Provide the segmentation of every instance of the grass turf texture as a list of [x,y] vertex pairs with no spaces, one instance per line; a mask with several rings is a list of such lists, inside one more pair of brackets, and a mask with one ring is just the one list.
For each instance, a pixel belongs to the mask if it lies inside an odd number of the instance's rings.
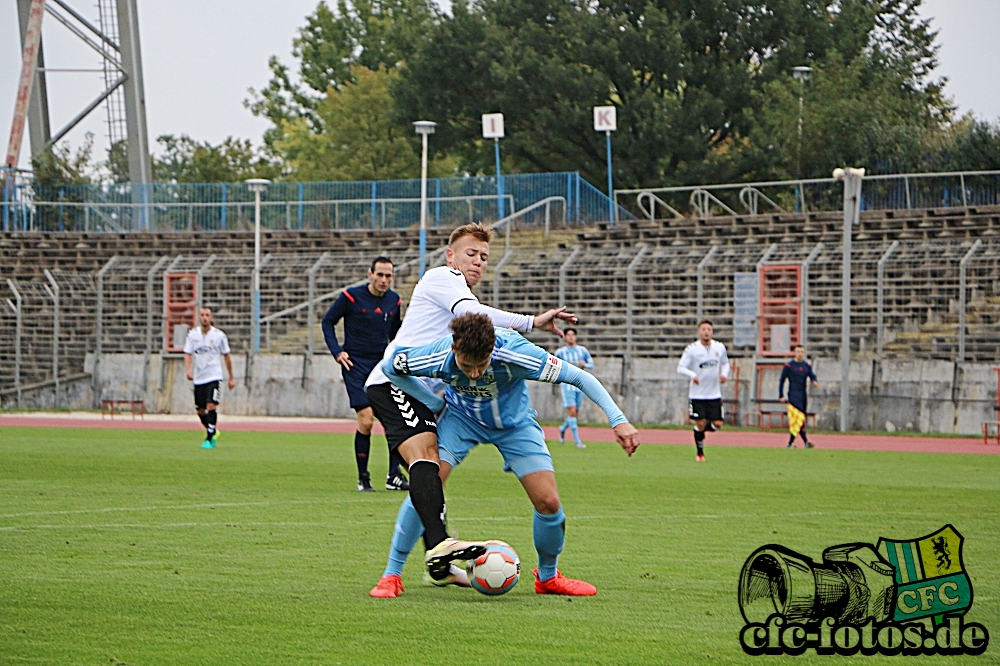
[[[412,557],[403,576],[407,591],[397,600],[373,600],[366,595],[382,570],[400,493],[357,494],[350,436],[224,433],[217,451],[201,451],[198,433],[0,428],[0,663],[129,664],[674,663],[760,663],[742,654],[737,638],[742,622],[735,594],[741,565],[754,548],[774,541],[817,559],[825,547],[846,542],[920,537],[950,522],[966,537],[964,557],[976,592],[970,617],[1000,636],[1000,483],[1000,457],[746,448],[707,448],[708,463],[695,464],[692,446],[646,446],[629,460],[616,445],[551,446],[568,521],[562,571],[598,585],[597,598],[577,599],[533,594],[531,507],[513,476],[501,474],[496,449],[481,446],[453,476],[447,488],[450,527],[466,538],[497,538],[510,542],[522,558],[522,580],[509,594],[492,599],[469,590],[426,588],[420,583],[420,557]],[[385,469],[385,449],[376,442],[371,468],[376,479]],[[976,663],[997,663],[996,643]],[[817,663],[832,659],[807,653],[796,662]],[[955,662],[955,657],[924,657],[924,663]],[[847,660],[868,663],[884,658],[857,656]]]

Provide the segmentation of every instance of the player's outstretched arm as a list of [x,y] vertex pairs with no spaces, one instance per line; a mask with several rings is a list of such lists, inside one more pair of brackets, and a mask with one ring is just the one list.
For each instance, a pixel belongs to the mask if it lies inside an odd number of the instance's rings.
[[616,435],[616,439],[630,457],[640,445],[638,431],[627,420],[603,385],[593,376],[567,363],[563,363],[556,383],[568,383],[580,388],[586,396],[596,403],[605,412]]
[[556,326],[556,322],[560,320],[575,324],[579,319],[572,313],[566,312],[566,306],[549,310],[541,314],[535,316],[533,320],[533,328],[544,330],[554,333],[560,338],[564,337],[563,332]]
[[[407,353],[420,349],[420,347],[405,351],[397,350],[395,354],[382,362],[381,368],[390,382],[415,399],[423,403],[434,413],[440,412],[444,407],[444,399],[432,392],[425,384],[411,376],[415,374],[419,376],[432,376],[428,374],[424,374],[418,371],[411,371],[406,361]],[[396,360],[402,358],[401,362]]]

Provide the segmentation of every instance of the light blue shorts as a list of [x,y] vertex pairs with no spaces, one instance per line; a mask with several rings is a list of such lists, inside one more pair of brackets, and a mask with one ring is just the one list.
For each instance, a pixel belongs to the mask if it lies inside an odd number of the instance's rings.
[[542,429],[533,419],[526,419],[521,425],[508,429],[490,429],[478,424],[454,410],[448,409],[437,422],[437,434],[440,459],[455,467],[460,464],[472,450],[481,443],[495,445],[503,457],[505,472],[513,472],[519,479],[529,474],[540,471],[555,471]]
[[575,407],[579,410],[582,406],[584,394],[582,390],[572,385],[563,383],[565,384],[561,384],[562,396],[562,404],[564,408]]

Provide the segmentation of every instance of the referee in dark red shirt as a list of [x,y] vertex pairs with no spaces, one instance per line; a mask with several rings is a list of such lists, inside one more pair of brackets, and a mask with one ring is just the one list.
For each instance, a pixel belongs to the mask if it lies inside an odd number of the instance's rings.
[[[342,367],[342,373],[352,409],[357,413],[357,430],[355,434],[355,452],[359,477],[357,489],[363,492],[374,492],[368,470],[370,439],[374,418],[364,387],[366,379],[374,367],[381,361],[386,348],[401,326],[401,297],[389,288],[394,277],[392,261],[383,255],[374,259],[368,274],[369,284],[345,289],[323,317],[322,326],[327,345],[336,360]],[[409,484],[400,469],[404,459],[390,447],[389,469],[386,481],[386,490],[409,490]],[[344,345],[339,345],[334,327],[340,319],[344,319]]]

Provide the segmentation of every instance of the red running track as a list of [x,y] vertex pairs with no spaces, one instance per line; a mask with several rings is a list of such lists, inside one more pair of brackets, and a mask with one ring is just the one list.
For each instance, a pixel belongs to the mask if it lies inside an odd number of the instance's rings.
[[[980,438],[960,438],[834,434],[813,434],[810,439],[821,449],[972,454],[1000,454],[1000,445],[984,445]],[[16,414],[0,414],[0,427],[43,427],[198,431],[202,428],[195,417],[152,415],[145,419],[132,419],[127,415],[109,419],[88,413],[70,414],[20,413]],[[228,417],[220,415],[219,426],[221,431],[351,434],[356,430],[354,420],[268,417]],[[788,435],[784,430],[723,432],[707,433],[706,446],[742,446],[784,448]],[[642,444],[669,444],[694,446],[691,430],[641,429]],[[611,428],[594,427],[580,427],[581,440],[592,442],[615,442]],[[557,440],[558,428],[549,426],[544,428],[548,440]],[[380,425],[376,423],[374,434],[383,434]],[[796,446],[802,446],[799,439]]]

